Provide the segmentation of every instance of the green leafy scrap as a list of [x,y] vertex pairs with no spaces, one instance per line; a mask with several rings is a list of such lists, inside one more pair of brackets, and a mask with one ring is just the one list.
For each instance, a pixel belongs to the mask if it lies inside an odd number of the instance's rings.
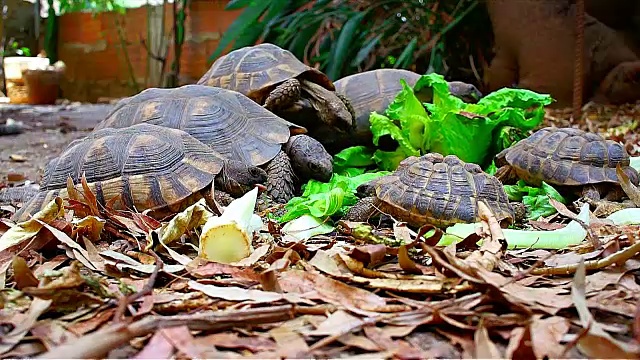
[[[392,172],[404,158],[411,156],[419,156],[429,152],[435,152],[445,155],[454,154],[464,161],[482,165],[498,151],[507,147],[524,137],[526,132],[533,129],[543,121],[544,107],[554,101],[549,95],[539,94],[529,90],[505,88],[487,95],[476,104],[468,104],[450,93],[448,84],[441,75],[433,73],[421,77],[412,88],[404,80],[400,80],[402,89],[383,114],[373,112],[370,116],[370,124],[373,137],[373,145],[378,146],[380,137],[389,136],[399,144],[394,151],[375,149],[372,157],[380,169]],[[430,94],[432,98],[432,103],[424,103],[419,100]]]
[[549,198],[552,198],[564,204],[567,204],[566,199],[556,190],[550,185],[543,181],[540,187],[533,187],[526,184],[523,180],[519,180],[516,185],[504,185],[505,191],[510,201],[515,201],[522,202],[525,206],[527,210],[527,219],[533,220],[556,213],[556,209],[549,203]]
[[362,184],[379,177],[388,174],[388,172],[364,172],[364,170],[355,170],[363,172],[354,176],[334,173],[329,182],[325,183],[314,180],[310,180],[304,187],[304,191],[301,196],[292,198],[285,206],[287,212],[277,220],[280,222],[285,222],[293,220],[307,214],[317,218],[322,218],[335,215],[341,216],[353,205],[358,201],[358,197],[355,195],[357,187]]

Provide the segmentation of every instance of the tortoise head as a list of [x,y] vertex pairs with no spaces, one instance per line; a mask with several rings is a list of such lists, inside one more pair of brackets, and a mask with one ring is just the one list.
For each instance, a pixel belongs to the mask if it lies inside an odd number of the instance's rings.
[[264,188],[264,184],[267,180],[267,175],[265,171],[259,167],[253,166],[237,160],[225,160],[223,167],[219,175],[215,177],[215,187],[223,191],[228,193],[234,197],[240,197],[255,187]]
[[297,176],[304,179],[314,179],[323,182],[329,182],[333,173],[333,165],[331,156],[320,142],[313,138],[307,135],[295,135],[290,137],[289,141],[284,145],[284,150],[288,155],[291,160],[292,166]]
[[474,85],[459,81],[452,81],[447,83],[451,94],[459,98],[467,103],[476,103],[482,98],[482,94]]
[[307,96],[310,105],[315,111],[319,120],[325,124],[334,127],[338,130],[345,131],[349,131],[354,127],[355,121],[350,103],[346,102],[346,98],[341,97],[334,91],[329,90],[320,85],[305,79],[301,81],[304,92]]

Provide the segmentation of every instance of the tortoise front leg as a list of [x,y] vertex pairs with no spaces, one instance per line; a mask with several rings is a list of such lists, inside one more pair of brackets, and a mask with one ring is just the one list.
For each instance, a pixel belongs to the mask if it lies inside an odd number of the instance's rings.
[[380,213],[379,212],[376,206],[378,199],[375,197],[371,196],[369,197],[365,197],[359,200],[356,204],[351,207],[344,217],[347,220],[357,222],[366,222],[372,217]]
[[293,106],[301,97],[301,83],[297,79],[293,78],[283,82],[272,91],[266,99],[263,106],[270,111],[275,112],[275,111]]
[[282,203],[287,203],[295,194],[295,183],[297,179],[292,166],[289,156],[282,150],[266,165],[267,179],[267,193],[275,202]]

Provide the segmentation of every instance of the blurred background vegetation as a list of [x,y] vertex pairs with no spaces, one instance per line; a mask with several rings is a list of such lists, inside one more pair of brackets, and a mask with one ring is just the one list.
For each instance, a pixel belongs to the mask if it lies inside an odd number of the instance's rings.
[[213,61],[227,49],[231,50],[261,42],[270,42],[292,51],[298,58],[324,72],[333,80],[358,72],[378,68],[404,68],[420,73],[438,72],[448,78],[470,82],[482,86],[483,68],[490,57],[492,38],[491,26],[485,7],[477,0],[361,0],[341,1],[319,0],[232,0],[227,5],[226,10],[243,9],[242,13],[223,35],[217,48],[208,60]]

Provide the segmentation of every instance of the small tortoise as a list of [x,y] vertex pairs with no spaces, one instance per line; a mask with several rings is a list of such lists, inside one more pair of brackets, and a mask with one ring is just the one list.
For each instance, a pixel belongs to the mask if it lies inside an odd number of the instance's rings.
[[618,200],[623,196],[616,172],[616,166],[620,165],[633,184],[637,186],[639,179],[638,172],[630,166],[630,158],[623,146],[611,140],[606,140],[601,136],[578,129],[572,128],[563,128],[547,127],[537,131],[530,136],[497,154],[495,160],[496,166],[500,167],[496,175],[506,183],[511,175],[515,175],[530,184],[537,186],[543,181],[552,185],[569,187],[576,191],[580,191],[582,196],[591,201],[599,201],[603,194],[606,200]]
[[309,179],[325,182],[329,181],[333,172],[332,157],[316,139],[304,134],[307,130],[279,117],[238,92],[221,88],[198,85],[187,85],[171,89],[151,88],[119,101],[114,108],[96,128],[120,128],[144,122],[185,131],[226,158],[265,168],[268,176],[267,184],[267,193],[274,201],[285,203],[294,196],[297,186]]
[[[383,113],[402,89],[400,79],[404,79],[410,87],[415,85],[421,75],[412,71],[401,69],[377,69],[347,76],[335,81],[336,92],[347,99],[355,114],[355,128],[346,134],[337,134],[328,129],[323,133],[314,134],[325,146],[329,152],[334,153],[351,146],[363,145],[367,146],[372,143],[372,134],[370,128],[369,117],[372,112]],[[451,93],[466,102],[471,103],[476,102],[483,96],[474,85],[458,81],[448,82]],[[426,87],[416,95],[422,102],[431,102],[433,93],[431,87]]]
[[69,175],[81,193],[79,184],[84,173],[88,185],[102,206],[109,203],[112,208],[118,210],[135,208],[139,211],[150,210],[150,215],[158,218],[180,211],[204,197],[210,206],[215,206],[211,196],[211,186],[213,181],[215,192],[222,191],[238,197],[266,180],[266,173],[262,169],[237,161],[226,159],[184,131],[148,124],[139,124],[121,129],[108,128],[95,131],[86,137],[73,141],[60,155],[49,162],[46,167],[40,192],[30,199],[12,218],[17,221],[27,220],[29,214],[33,215],[56,197],[68,198],[67,181]]
[[[197,84],[224,88],[240,92],[276,114],[288,120],[311,129],[318,125],[317,121],[338,131],[347,131],[354,125],[353,116],[347,103],[335,93],[335,87],[331,80],[322,72],[303,63],[289,51],[268,42],[257,45],[244,47],[233,51],[217,59],[206,73],[199,80]],[[301,110],[305,115],[298,115]]]
[[392,174],[378,178],[360,186],[358,192],[368,196],[361,199],[347,213],[346,218],[353,221],[365,221],[380,211],[407,223],[411,226],[418,227],[428,224],[445,227],[458,223],[467,223],[479,221],[478,212],[478,200],[484,201],[496,218],[503,226],[513,223],[515,215],[501,183],[494,177],[482,171],[478,165],[464,162],[454,155],[443,156],[437,153],[430,153],[419,157],[412,156],[403,160]]

